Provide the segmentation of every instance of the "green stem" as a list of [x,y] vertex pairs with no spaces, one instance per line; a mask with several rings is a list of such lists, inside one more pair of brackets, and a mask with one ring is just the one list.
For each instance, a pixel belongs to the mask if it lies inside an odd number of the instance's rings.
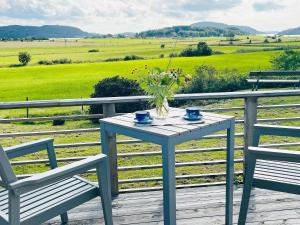
[[[167,71],[168,71],[171,64],[172,60],[173,57],[170,57],[166,70]],[[178,39],[176,39],[174,45],[173,49],[172,54],[173,55],[175,51],[175,47],[176,49]]]

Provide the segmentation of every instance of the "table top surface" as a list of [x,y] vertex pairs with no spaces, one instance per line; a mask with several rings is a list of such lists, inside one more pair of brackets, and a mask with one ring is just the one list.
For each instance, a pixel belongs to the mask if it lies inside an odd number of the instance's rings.
[[134,113],[130,113],[118,116],[101,119],[100,123],[108,124],[120,127],[127,128],[134,130],[138,132],[143,132],[155,134],[163,136],[173,136],[187,134],[193,131],[206,128],[215,125],[225,123],[235,118],[233,116],[221,115],[212,113],[202,112],[203,118],[198,121],[188,121],[183,118],[185,114],[185,109],[175,108],[170,108],[170,110],[168,118],[163,120],[155,118],[155,109],[149,110],[151,115],[154,119],[152,124],[136,124],[134,121],[135,115]]

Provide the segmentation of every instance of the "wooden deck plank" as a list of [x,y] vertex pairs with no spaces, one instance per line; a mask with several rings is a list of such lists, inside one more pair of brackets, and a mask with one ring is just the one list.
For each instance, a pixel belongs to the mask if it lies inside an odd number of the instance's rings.
[[[177,191],[177,211],[178,225],[191,225],[195,224],[222,225],[226,222],[224,221],[225,207],[225,187],[219,187],[198,188],[182,189]],[[255,189],[252,193],[250,202],[248,220],[248,225],[283,225],[300,224],[300,196],[289,194],[259,189]],[[127,225],[131,224],[148,225],[163,225],[162,202],[162,191],[153,191],[155,192],[137,193],[123,194],[113,200],[113,207],[114,221],[116,225]],[[69,214],[70,221],[69,225],[100,225],[104,224],[100,201],[99,199],[95,199],[83,205],[70,211]],[[234,222],[236,225],[239,210],[242,188],[238,188],[234,193]],[[44,224],[51,225],[56,225],[61,224],[58,217]]]

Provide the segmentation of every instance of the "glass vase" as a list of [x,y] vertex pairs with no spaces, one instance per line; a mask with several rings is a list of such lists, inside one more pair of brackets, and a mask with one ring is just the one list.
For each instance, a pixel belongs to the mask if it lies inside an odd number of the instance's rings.
[[162,105],[157,105],[156,108],[156,118],[159,119],[166,119],[168,117],[169,111],[169,106],[167,98],[164,98]]

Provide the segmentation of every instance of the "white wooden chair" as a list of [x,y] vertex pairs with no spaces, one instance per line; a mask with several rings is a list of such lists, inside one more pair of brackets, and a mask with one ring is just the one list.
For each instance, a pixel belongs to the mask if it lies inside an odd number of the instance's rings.
[[[0,225],[33,225],[40,224],[56,216],[61,215],[62,223],[68,223],[67,211],[84,203],[96,197],[101,196],[103,212],[106,225],[113,225],[112,218],[111,197],[108,164],[106,155],[101,154],[70,164],[61,167],[57,167],[56,155],[53,146],[53,139],[44,139],[4,149],[0,145],[0,175],[1,177],[0,184],[4,189],[0,191]],[[42,150],[47,150],[50,164],[51,170],[20,180],[18,180],[9,161],[9,159],[33,153]],[[87,171],[94,168],[97,170],[98,181],[100,188],[96,185],[76,175]]]

